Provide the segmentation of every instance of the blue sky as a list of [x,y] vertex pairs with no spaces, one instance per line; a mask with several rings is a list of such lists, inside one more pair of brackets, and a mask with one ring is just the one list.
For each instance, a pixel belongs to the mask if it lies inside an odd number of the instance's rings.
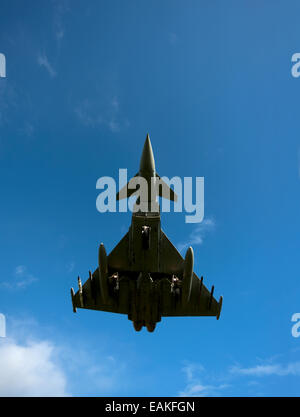
[[[299,1],[267,1],[163,1],[16,1],[2,0],[0,18],[0,52],[6,55],[6,78],[0,78],[0,254],[0,312],[6,316],[7,338],[0,338],[0,395],[100,395],[133,396],[221,395],[228,396],[298,396],[300,383],[300,339],[292,337],[292,315],[300,311],[299,250],[300,161],[299,114],[300,80],[291,76],[291,56],[300,50]],[[164,318],[153,334],[143,331],[137,334],[126,317],[91,311],[72,312],[69,290],[76,285],[78,273],[84,281],[96,267],[99,242],[104,242],[109,253],[129,227],[131,213],[99,213],[96,209],[96,180],[102,176],[118,177],[118,168],[127,168],[130,176],[136,174],[147,131],[151,138],[157,170],[161,176],[205,177],[205,216],[203,224],[185,224],[184,213],[163,213],[162,228],[175,245],[194,244],[195,272],[203,276],[208,287],[214,284],[216,298],[223,294],[224,300],[221,318]]]

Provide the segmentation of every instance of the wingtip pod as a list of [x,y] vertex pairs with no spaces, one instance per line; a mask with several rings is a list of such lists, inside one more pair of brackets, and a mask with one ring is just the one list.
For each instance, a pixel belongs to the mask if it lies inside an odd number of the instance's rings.
[[217,320],[219,320],[221,312],[223,300],[223,298],[221,295],[219,301],[218,305],[219,303],[218,313],[216,317]]
[[78,283],[79,291],[82,292],[82,285],[80,277],[78,275],[77,281],[78,279]]
[[190,263],[193,268],[194,264],[194,251],[192,247],[190,246],[187,250],[185,254],[185,261],[189,262],[189,265]]
[[73,309],[73,311],[75,314],[77,310],[75,304],[75,293],[73,288],[71,288],[71,297]]
[[193,272],[194,260],[194,253],[192,247],[189,247],[186,253],[184,263],[183,275],[182,294],[182,300],[184,303],[189,301],[192,285]]
[[99,263],[100,271],[104,273],[105,275],[107,272],[107,256],[104,244],[102,242],[99,247]]

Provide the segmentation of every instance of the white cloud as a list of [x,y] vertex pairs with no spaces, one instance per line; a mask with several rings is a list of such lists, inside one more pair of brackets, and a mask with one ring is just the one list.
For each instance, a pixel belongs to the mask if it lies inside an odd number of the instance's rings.
[[111,101],[111,105],[114,110],[117,111],[119,110],[119,101],[117,97],[113,97]]
[[186,242],[182,242],[177,245],[179,251],[181,251],[185,249],[190,246],[203,244],[203,241],[204,237],[215,228],[215,221],[211,218],[206,218],[208,219],[204,219],[201,223],[196,225],[193,230],[188,239]]
[[187,381],[192,381],[194,378],[195,371],[199,373],[204,371],[204,367],[200,364],[191,363],[187,363],[182,369],[183,372],[185,373]]
[[[1,79],[0,86],[0,127],[5,125],[12,126],[15,131],[23,136],[27,136],[29,138],[33,136],[35,132],[35,127],[32,121],[34,117],[32,109],[32,105],[30,95],[29,93],[24,94],[17,86],[14,79],[10,78]],[[3,145],[10,139],[3,134],[0,138],[0,146],[4,149]],[[22,118],[17,117],[22,114]]]
[[110,120],[108,123],[108,125],[111,131],[114,132],[118,132],[120,129],[119,123],[114,120]]
[[224,383],[210,384],[203,383],[203,380],[208,379],[204,368],[201,364],[189,363],[184,366],[182,370],[185,374],[187,382],[187,384],[183,391],[179,392],[179,396],[187,396],[191,397],[193,396],[202,397],[207,396],[222,395],[222,392],[230,386],[230,385]]
[[28,122],[25,122],[24,126],[18,129],[18,132],[22,135],[24,135],[28,137],[32,137],[34,135],[35,131],[35,127],[32,123]]
[[169,41],[171,45],[175,45],[177,43],[178,39],[178,37],[176,33],[172,32],[171,31],[168,35]]
[[75,263],[74,262],[70,262],[66,265],[67,273],[69,273],[73,272],[75,265]]
[[84,99],[75,109],[75,113],[77,116],[80,122],[85,125],[90,127],[94,127],[103,123],[103,121],[102,116],[98,114],[94,114],[93,109],[93,107],[89,99]]
[[243,367],[237,364],[215,374],[206,370],[201,364],[193,363],[188,363],[181,369],[185,375],[185,380],[186,384],[183,390],[179,392],[179,396],[207,396],[250,395],[252,396],[265,395],[260,391],[268,389],[268,385],[264,385],[264,377],[272,377],[272,380],[292,376],[300,377],[300,361],[292,361],[285,364],[279,363],[277,357],[277,362],[274,362],[274,357],[267,360],[262,361],[254,366],[250,367]]
[[13,284],[13,283],[10,285],[15,285],[18,288],[24,288],[35,282],[39,280],[33,275],[27,271],[27,267],[24,265],[20,265],[15,268],[15,276],[19,279]]
[[[93,395],[110,395],[128,387],[128,377],[130,371],[125,361],[112,354],[111,349],[100,345],[94,346],[80,339],[76,340],[72,337],[70,342],[56,334],[58,329],[51,326],[41,328],[38,322],[32,318],[17,318],[7,317],[7,339],[0,339],[0,396],[60,396]],[[42,335],[46,331],[46,340]],[[37,338],[36,334],[41,334]],[[54,335],[49,338],[49,334]]]
[[230,385],[225,384],[215,385],[203,385],[199,383],[195,383],[193,384],[188,384],[185,389],[185,390],[179,393],[179,396],[186,397],[194,397],[192,396],[199,397],[204,397],[209,396],[222,395],[221,392],[225,389],[229,387]]
[[4,287],[8,289],[23,289],[27,287],[38,280],[32,273],[28,272],[27,267],[24,265],[20,265],[15,268],[12,278],[8,283],[8,281],[2,282],[1,281],[0,286]]
[[0,86],[0,126],[9,122],[10,121],[9,114],[9,110],[17,108],[18,99],[19,99],[15,88],[11,82],[8,78],[4,78],[6,79],[1,79]]
[[26,270],[26,266],[22,265],[20,265],[16,267],[15,270],[15,275],[20,276],[24,276],[24,274]]
[[64,19],[65,14],[70,10],[68,4],[69,3],[65,0],[55,0],[53,1],[54,5],[54,16],[53,20],[54,28],[54,33],[57,40],[59,44],[63,38],[65,34],[65,29],[63,21]]
[[258,365],[253,367],[243,368],[239,366],[234,366],[229,369],[232,374],[241,375],[255,376],[259,377],[273,375],[280,376],[295,375],[300,376],[300,362],[296,361],[297,362],[292,362],[285,365],[279,364],[266,364]]
[[46,341],[40,342],[33,342],[22,345],[12,340],[6,340],[0,343],[0,396],[63,396],[68,395],[66,389],[67,381],[64,372],[56,362],[54,356],[55,346],[51,343]]
[[57,74],[56,72],[50,63],[46,55],[47,54],[39,54],[37,59],[39,66],[44,67],[47,71],[51,78],[54,78]]
[[104,126],[108,128],[111,132],[115,133],[119,132],[124,129],[128,128],[130,124],[128,120],[123,118],[120,114],[120,108],[119,99],[115,96],[108,100],[105,104],[104,101],[95,103],[93,100],[87,98],[77,105],[75,109],[75,113],[77,116],[78,120],[86,126],[94,128],[100,126]]

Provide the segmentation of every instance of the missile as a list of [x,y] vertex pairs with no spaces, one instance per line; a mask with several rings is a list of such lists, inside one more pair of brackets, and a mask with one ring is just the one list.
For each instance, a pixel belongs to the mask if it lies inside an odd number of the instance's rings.
[[82,308],[84,307],[83,298],[83,292],[81,280],[79,276],[78,277],[78,283],[79,291],[80,307]]
[[192,247],[189,247],[187,251],[185,256],[183,273],[182,292],[182,302],[184,303],[188,302],[190,297],[192,284],[193,272],[194,259],[194,255]]
[[101,242],[99,249],[99,254],[98,258],[99,264],[99,271],[100,287],[102,299],[103,303],[107,303],[109,300],[109,296],[108,281],[107,277],[108,273],[107,258],[106,251],[104,246]]
[[219,320],[221,312],[222,306],[223,298],[224,297],[220,296],[219,301],[218,313],[216,317],[217,320]]
[[73,311],[75,314],[77,310],[75,304],[75,293],[73,288],[71,288],[71,295],[73,310]]
[[82,285],[80,277],[78,275],[78,284],[79,292],[82,293]]
[[208,308],[211,309],[212,302],[214,290],[214,284],[211,289],[210,297],[209,301],[209,305]]
[[200,283],[199,293],[199,297],[201,297],[202,288],[203,284],[203,276],[201,276]]

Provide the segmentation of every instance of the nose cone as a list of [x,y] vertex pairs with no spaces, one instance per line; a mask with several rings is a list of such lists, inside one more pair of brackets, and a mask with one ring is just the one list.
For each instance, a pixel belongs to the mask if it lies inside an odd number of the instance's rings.
[[148,133],[146,139],[144,146],[140,163],[140,174],[147,173],[151,173],[151,174],[155,172],[155,163],[150,138]]

